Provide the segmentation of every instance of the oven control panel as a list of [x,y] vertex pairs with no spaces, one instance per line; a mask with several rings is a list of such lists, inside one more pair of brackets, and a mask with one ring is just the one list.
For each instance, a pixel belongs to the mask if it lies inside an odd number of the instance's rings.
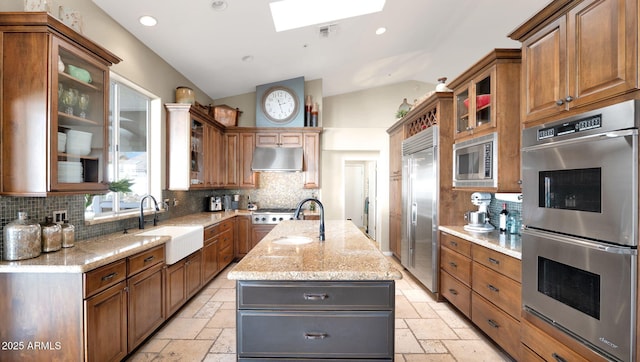
[[597,114],[588,117],[566,122],[550,127],[542,128],[537,131],[537,139],[540,140],[546,139],[578,132],[590,130],[602,127],[602,114]]

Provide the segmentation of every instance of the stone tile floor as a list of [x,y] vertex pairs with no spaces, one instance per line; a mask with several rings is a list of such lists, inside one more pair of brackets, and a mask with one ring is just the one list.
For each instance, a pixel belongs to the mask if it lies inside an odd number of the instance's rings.
[[[396,282],[396,312],[395,361],[415,362],[420,361],[464,361],[483,362],[512,361],[468,320],[454,309],[449,303],[439,303],[407,274],[403,271],[404,278]],[[233,267],[233,263],[204,288],[128,359],[130,361],[209,361],[224,362],[236,360],[235,315],[235,281],[227,280],[226,273]]]

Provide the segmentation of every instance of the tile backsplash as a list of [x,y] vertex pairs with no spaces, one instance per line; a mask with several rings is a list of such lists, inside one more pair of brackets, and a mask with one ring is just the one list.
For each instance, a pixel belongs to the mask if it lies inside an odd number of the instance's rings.
[[[162,199],[177,200],[178,206],[170,206],[168,211],[160,214],[160,221],[204,211],[206,203],[205,198],[212,195],[237,194],[248,195],[252,202],[257,202],[260,208],[294,208],[299,201],[318,193],[318,189],[302,189],[303,173],[258,173],[260,188],[245,190],[229,190],[163,191]],[[84,195],[68,195],[66,196],[34,197],[13,197],[0,196],[0,261],[2,257],[2,243],[4,239],[4,226],[17,218],[17,212],[22,211],[27,212],[30,219],[39,222],[44,221],[46,216],[52,216],[54,211],[67,210],[67,215],[70,223],[75,226],[76,241],[80,242],[86,239],[117,232],[122,232],[126,229],[133,229],[138,228],[138,219],[134,216],[130,218],[109,222],[91,225],[84,225]]]

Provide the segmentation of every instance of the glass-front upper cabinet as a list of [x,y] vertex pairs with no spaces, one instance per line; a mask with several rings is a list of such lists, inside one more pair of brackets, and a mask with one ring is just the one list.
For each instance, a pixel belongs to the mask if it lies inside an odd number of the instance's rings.
[[[52,64],[57,64],[57,72],[53,73],[53,82],[56,86],[53,92],[56,96],[52,102],[53,124],[57,124],[51,133],[53,162],[51,171],[52,189],[105,189],[104,184],[107,180],[105,168],[108,163],[107,157],[108,145],[106,129],[108,123],[106,105],[108,101],[108,67],[89,58],[62,40],[54,38],[54,47]],[[57,167],[53,166],[57,162]]]
[[190,157],[190,161],[191,183],[192,187],[200,187],[205,186],[205,168],[207,167],[205,164],[204,150],[205,144],[205,125],[201,122],[192,118],[191,123],[191,134]]
[[474,134],[483,129],[488,128],[495,127],[495,110],[493,97],[495,86],[495,69],[491,69],[466,84],[458,90],[454,90],[456,125],[454,137],[459,138]]
[[122,60],[99,45],[86,38],[46,12],[0,12],[0,51],[3,55],[0,70],[2,81],[0,85],[0,106],[2,110],[0,140],[0,195],[46,196],[52,194],[97,194],[107,191],[107,145],[106,132],[108,125],[109,67]]

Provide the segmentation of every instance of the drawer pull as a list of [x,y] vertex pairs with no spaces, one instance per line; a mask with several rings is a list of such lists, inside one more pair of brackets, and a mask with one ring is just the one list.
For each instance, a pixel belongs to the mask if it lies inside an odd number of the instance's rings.
[[324,339],[328,337],[328,335],[329,334],[320,332],[318,333],[308,332],[304,334],[304,338],[310,340],[319,340]]
[[449,244],[455,247],[458,247],[458,243],[457,242],[452,240],[453,241],[448,242],[451,243]]
[[492,258],[489,257],[488,259],[490,263],[497,265],[501,264],[500,263],[500,261],[496,259]]
[[453,289],[449,289],[449,291],[452,295],[456,295],[457,297],[458,293],[457,290]]
[[324,300],[328,298],[328,294],[324,293],[305,293],[304,295],[304,299],[307,300]]
[[106,281],[108,281],[114,278],[119,273],[115,272],[113,272],[107,275],[101,278],[103,282]]
[[498,291],[499,293],[499,288],[497,288],[494,286],[490,284],[488,285],[488,289],[490,289],[492,291],[497,293]]
[[147,263],[153,260],[156,257],[153,255],[150,256],[144,259],[144,263]]
[[488,319],[487,321],[490,326],[494,328],[498,328],[500,327],[498,323],[491,319]]
[[552,357],[558,362],[566,362],[568,361],[556,353],[554,353],[556,352],[552,353]]
[[454,262],[449,262],[449,265],[454,268],[457,268],[457,264]]

